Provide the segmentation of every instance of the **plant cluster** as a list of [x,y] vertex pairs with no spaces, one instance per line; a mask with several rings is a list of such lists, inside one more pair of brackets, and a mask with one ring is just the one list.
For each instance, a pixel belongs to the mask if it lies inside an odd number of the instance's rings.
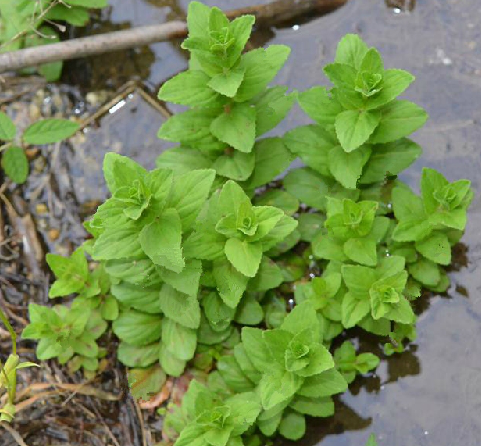
[[[229,22],[221,11],[193,1],[189,8],[189,36],[183,46],[191,52],[191,68],[164,84],[159,97],[193,108],[170,119],[161,127],[160,136],[181,144],[159,156],[157,168],[149,172],[128,158],[110,153],[105,156],[104,173],[111,196],[85,225],[92,237],[68,259],[50,255],[48,261],[57,278],[49,297],[77,294],[70,309],[61,306],[51,310],[31,305],[31,323],[23,336],[38,339],[38,357],[55,356],[93,370],[101,351],[95,343],[111,320],[113,333],[120,339],[117,358],[127,366],[134,396],[145,398],[160,389],[167,375],[178,377],[188,368],[196,375],[180,407],[170,403],[165,410],[164,435],[178,446],[258,446],[277,434],[294,441],[305,435],[305,416],[328,417],[334,413],[333,395],[344,392],[357,375],[376,369],[380,358],[369,352],[359,354],[349,339],[336,348],[333,341],[353,326],[378,336],[387,354],[402,351],[406,343],[415,339],[416,316],[411,304],[426,289],[445,292],[450,284],[444,268],[451,263],[451,247],[458,242],[466,225],[466,212],[473,195],[468,180],[449,183],[442,175],[427,167],[422,174],[420,198],[396,177],[421,155],[421,148],[406,137],[425,123],[427,115],[419,106],[397,99],[414,78],[404,71],[385,69],[379,53],[354,35],[347,35],[339,44],[335,62],[324,69],[335,86],[329,90],[318,87],[298,95],[300,105],[317,124],[294,129],[283,137],[256,140],[283,120],[297,95],[281,87],[267,87],[288,56],[288,49],[279,47],[243,52],[255,19],[248,16]],[[271,183],[297,155],[308,166],[290,171],[282,181]],[[93,260],[90,268],[85,253]]]
[[79,130],[79,124],[69,120],[55,118],[40,120],[32,124],[25,129],[22,135],[18,135],[17,129],[12,119],[3,112],[0,111],[0,142],[4,142],[0,147],[0,152],[2,155],[1,166],[5,174],[14,182],[18,184],[22,184],[27,180],[29,172],[29,163],[24,149],[30,145],[41,145],[59,142],[71,136]]
[[[47,44],[58,42],[60,38],[59,32],[64,27],[55,24],[60,22],[75,26],[84,26],[90,21],[89,9],[99,9],[108,6],[108,0],[21,0],[17,1],[7,0],[0,0],[0,52],[14,51],[21,49],[41,46]],[[45,77],[47,81],[55,81],[60,78],[63,62],[59,61],[42,65],[38,69],[39,74]]]

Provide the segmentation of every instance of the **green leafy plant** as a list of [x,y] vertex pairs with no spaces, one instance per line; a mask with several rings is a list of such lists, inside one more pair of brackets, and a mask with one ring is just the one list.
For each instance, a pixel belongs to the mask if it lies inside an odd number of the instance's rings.
[[[149,172],[129,159],[112,153],[105,155],[104,174],[111,196],[84,225],[92,237],[68,259],[50,254],[47,260],[57,279],[50,291],[51,298],[75,294],[71,307],[48,309],[31,305],[31,324],[23,332],[27,339],[41,339],[37,348],[39,358],[60,356],[61,361],[76,360],[89,370],[96,344],[86,328],[95,314],[104,331],[109,320],[120,342],[116,356],[127,367],[133,396],[145,398],[159,390],[169,376],[179,377],[186,369],[196,377],[179,406],[172,402],[162,409],[164,437],[177,446],[261,446],[277,434],[296,441],[305,435],[306,416],[327,417],[334,415],[333,395],[343,393],[358,375],[369,374],[381,360],[371,352],[358,351],[347,337],[365,331],[377,336],[387,356],[401,351],[416,338],[416,315],[411,304],[426,289],[442,292],[450,285],[445,269],[451,262],[451,248],[460,240],[466,224],[466,212],[473,196],[468,180],[451,183],[433,169],[424,169],[419,197],[396,177],[421,155],[421,148],[406,137],[424,123],[428,115],[413,103],[396,99],[415,78],[402,70],[385,69],[379,53],[353,34],[345,37],[339,45],[335,62],[324,70],[335,86],[329,90],[317,87],[299,95],[299,104],[317,124],[293,129],[282,138],[256,140],[279,123],[290,109],[294,97],[282,87],[267,88],[287,57],[288,49],[275,47],[242,53],[254,22],[249,16],[229,22],[221,11],[193,1],[189,8],[189,36],[182,46],[191,52],[190,69],[167,82],[160,91],[160,98],[192,108],[166,122],[158,135],[181,145],[160,155],[157,169]],[[307,167],[290,170],[283,180],[276,179],[298,155]],[[362,329],[346,334],[341,345],[339,336],[353,327]],[[368,446],[376,446],[375,436],[369,437]]]
[[39,340],[36,352],[38,359],[43,360],[57,358],[61,364],[69,363],[70,370],[75,371],[83,367],[86,371],[95,372],[99,365],[99,359],[105,356],[106,350],[98,347],[97,340],[107,330],[107,324],[102,318],[99,311],[86,308],[70,308],[60,305],[50,308],[30,303],[29,308],[30,324],[23,330],[22,338]]
[[254,23],[254,16],[242,16],[230,22],[219,8],[210,8],[196,1],[189,4],[188,22],[190,35],[181,46],[191,53],[190,68],[167,82],[160,88],[159,99],[187,106],[192,109],[171,117],[159,130],[159,137],[171,141],[181,143],[178,147],[167,151],[159,157],[157,165],[182,172],[200,168],[214,168],[221,182],[230,179],[243,182],[246,190],[252,190],[272,180],[289,166],[292,157],[281,138],[256,139],[277,126],[285,117],[294,103],[295,93],[286,94],[287,88],[280,86],[268,88],[268,84],[272,81],[287,59],[291,49],[285,46],[275,44],[266,49],[257,49],[243,53]]
[[0,421],[11,422],[15,416],[16,412],[15,402],[16,398],[17,376],[17,370],[29,367],[38,367],[37,364],[29,362],[20,362],[20,358],[17,354],[17,335],[4,313],[2,309],[0,309],[0,319],[10,334],[12,345],[12,352],[8,357],[4,364],[0,361],[0,391],[6,391],[8,396],[7,401],[3,406],[0,406]]
[[[0,0],[0,52],[13,51],[58,42],[60,38],[59,32],[63,27],[55,25],[59,22],[75,26],[84,26],[90,21],[89,9],[103,8],[108,5],[108,0],[24,0],[18,1]],[[42,65],[38,69],[39,74],[45,77],[47,81],[55,81],[59,79],[61,74],[63,64],[61,61]]]
[[2,153],[1,165],[6,175],[14,182],[18,184],[22,184],[27,180],[29,172],[29,165],[24,148],[29,145],[40,145],[58,142],[68,138],[78,131],[80,126],[76,123],[68,120],[55,118],[40,120],[27,127],[21,136],[17,134],[17,130],[13,121],[4,113],[0,111],[0,141],[5,142],[0,147],[0,153]]

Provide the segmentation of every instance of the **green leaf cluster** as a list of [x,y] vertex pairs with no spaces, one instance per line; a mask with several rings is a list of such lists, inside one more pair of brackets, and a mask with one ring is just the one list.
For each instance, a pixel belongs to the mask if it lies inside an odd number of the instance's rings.
[[[56,0],[39,0],[35,1],[25,0],[16,1],[0,0],[0,52],[12,51],[44,45],[60,41],[59,27],[54,25],[59,22],[74,26],[86,26],[90,19],[89,9],[99,9],[108,6],[108,0],[64,0],[60,2]],[[48,81],[50,82],[59,80],[64,62],[61,61],[40,65],[36,71]],[[33,73],[34,69],[25,70],[26,74]]]
[[106,350],[98,346],[98,340],[107,329],[107,324],[98,310],[91,310],[87,307],[71,308],[61,305],[50,308],[31,303],[29,307],[30,324],[25,328],[22,334],[22,338],[38,340],[36,355],[38,359],[43,360],[57,358],[61,364],[69,363],[70,371],[76,371],[82,368],[87,372],[95,372],[99,366],[99,360],[105,356]]
[[334,180],[345,188],[353,190],[362,185],[368,185],[384,181],[385,178],[395,176],[414,162],[421,155],[421,148],[406,137],[422,126],[427,118],[426,112],[418,106],[410,102],[396,99],[411,83],[415,78],[405,71],[394,69],[385,69],[381,56],[376,49],[370,48],[356,35],[346,35],[339,44],[335,62],[326,66],[324,72],[335,86],[329,90],[323,87],[315,87],[299,95],[299,105],[317,124],[294,129],[286,135],[285,140],[289,150],[301,158],[306,165],[320,174],[325,182]]
[[14,123],[8,115],[0,111],[0,142],[4,143],[0,147],[0,153],[2,153],[1,166],[6,175],[14,182],[18,184],[22,184],[27,180],[29,172],[29,163],[23,147],[30,145],[40,145],[59,142],[70,137],[77,132],[80,126],[76,123],[69,120],[54,118],[41,120],[34,123],[26,128],[22,135],[17,137],[17,129]]
[[242,16],[230,22],[220,9],[208,7],[199,2],[192,2],[189,6],[188,20],[189,36],[181,46],[190,52],[190,68],[165,83],[159,91],[159,99],[189,107],[188,111],[173,116],[160,129],[158,136],[163,139],[179,143],[178,147],[167,151],[158,158],[158,165],[181,173],[200,168],[214,168],[222,181],[229,179],[244,182],[247,189],[253,189],[267,183],[283,172],[291,163],[291,155],[281,138],[256,139],[276,127],[288,113],[295,99],[294,93],[286,94],[287,87],[267,87],[285,63],[290,51],[288,47],[276,45],[243,53],[255,20],[253,16]]
[[397,223],[392,234],[392,242],[389,248],[392,253],[400,253],[405,256],[413,287],[423,287],[438,292],[445,292],[449,286],[449,279],[443,267],[450,266],[452,258],[452,248],[461,238],[467,222],[467,210],[473,198],[470,180],[460,180],[450,183],[441,173],[429,168],[424,168],[421,180],[421,195],[417,196],[405,185],[394,188],[392,192],[392,204]]

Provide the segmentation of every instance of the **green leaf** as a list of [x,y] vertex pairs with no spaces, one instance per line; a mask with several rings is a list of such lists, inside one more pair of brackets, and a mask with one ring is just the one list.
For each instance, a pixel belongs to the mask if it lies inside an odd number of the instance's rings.
[[268,132],[273,129],[284,119],[291,109],[296,97],[296,93],[286,94],[288,87],[278,86],[271,88],[269,88],[255,99],[256,115],[256,135],[260,136]]
[[133,346],[144,346],[159,340],[161,335],[161,317],[132,310],[129,310],[121,313],[117,320],[113,322],[112,328],[115,334],[122,340]]
[[264,317],[264,313],[262,307],[255,299],[252,295],[246,295],[242,300],[237,310],[235,317],[236,322],[242,325],[257,325],[262,322]]
[[321,174],[330,178],[331,174],[328,163],[328,154],[333,148],[339,145],[338,140],[330,133],[320,126],[311,125],[307,126],[298,127],[292,130],[285,135],[284,140],[286,145],[289,150],[300,157],[305,164]]
[[322,214],[316,213],[303,213],[298,216],[298,229],[301,235],[301,240],[310,243],[312,243],[316,236],[321,231],[324,226],[325,218]]
[[244,79],[234,99],[239,102],[244,102],[249,100],[260,94],[273,79],[284,64],[288,57],[290,52],[290,48],[282,45],[272,45],[265,49],[258,49],[250,51],[242,56],[239,66],[245,69]]
[[342,302],[342,323],[345,328],[352,328],[357,324],[369,313],[370,309],[370,304],[369,300],[359,299],[356,295],[351,292],[349,292],[344,295]]
[[421,155],[422,151],[421,146],[408,139],[404,138],[387,144],[373,146],[371,155],[365,167],[364,172],[360,180],[360,184],[370,184],[384,181],[389,176],[397,175],[403,171],[408,167]]
[[255,277],[249,281],[248,290],[254,292],[263,292],[272,289],[276,288],[284,281],[282,272],[278,265],[266,256],[265,255],[262,259],[259,269]]
[[169,285],[165,284],[162,288],[160,294],[160,308],[165,315],[169,318],[188,328],[195,329],[199,327],[200,321],[200,308],[197,296],[188,296],[177,291]]
[[272,189],[265,192],[258,196],[254,197],[254,204],[257,206],[265,206],[276,207],[284,211],[287,215],[291,216],[298,210],[299,206],[299,200],[290,194],[284,191],[277,189]]
[[272,365],[270,359],[270,354],[264,341],[262,333],[262,330],[248,327],[243,327],[241,333],[242,343],[247,354],[250,360],[256,369],[263,372],[268,372],[272,370]]
[[182,233],[181,220],[178,213],[175,209],[168,209],[161,214],[155,221],[144,227],[140,233],[140,241],[142,248],[145,253],[155,264],[163,267],[176,273],[180,273],[185,266],[185,262],[183,258],[181,245]]
[[158,98],[164,101],[180,104],[192,107],[207,107],[217,105],[218,94],[208,87],[210,77],[201,71],[188,70],[188,71],[181,73],[164,83],[160,89],[158,94]]
[[362,174],[363,168],[370,158],[371,150],[369,147],[365,146],[358,149],[353,152],[345,152],[341,146],[338,146],[331,149],[328,155],[328,161],[330,173],[335,177],[338,182],[342,184],[345,188],[352,189],[356,189],[357,183]]
[[310,302],[305,302],[298,305],[288,314],[280,328],[294,335],[296,335],[304,331],[308,327],[312,332],[316,334],[320,332],[320,325],[314,308]]
[[426,123],[428,116],[425,110],[412,102],[402,100],[398,100],[390,103],[380,109],[381,115],[381,120],[379,125],[371,137],[370,142],[375,144],[380,143],[386,143],[400,139],[413,133]]
[[76,6],[82,6],[82,7],[94,9],[94,8],[99,9],[103,8],[108,6],[108,0],[64,0],[65,3],[69,5]]
[[360,238],[350,238],[344,245],[344,252],[349,259],[360,264],[368,266],[376,266],[377,260],[376,241],[370,239]]
[[343,91],[350,92],[355,88],[357,74],[355,69],[349,65],[338,63],[334,63],[324,66],[324,72],[331,82],[337,87]]
[[416,263],[410,264],[408,266],[409,273],[417,280],[423,284],[427,286],[435,286],[439,283],[441,279],[441,275],[439,267],[437,264],[427,259],[421,258]]
[[64,21],[74,26],[79,26],[77,27],[85,26],[89,22],[90,18],[89,11],[82,7],[68,7],[62,4],[58,4],[51,9],[46,15],[45,18],[52,21]]
[[6,141],[10,141],[14,139],[16,135],[16,127],[14,123],[9,116],[4,113],[0,111],[0,140]]
[[325,210],[326,198],[325,196],[328,191],[328,187],[321,177],[313,171],[309,169],[297,169],[290,171],[284,179],[284,186],[288,192],[297,198],[308,206],[321,210]]
[[303,379],[296,375],[290,372],[273,372],[269,374],[264,374],[258,386],[258,390],[264,410],[268,410],[292,398],[302,385]]
[[282,174],[291,164],[292,158],[284,143],[283,139],[279,138],[268,138],[260,141],[255,144],[253,152],[255,155],[255,166],[252,175],[245,185],[245,189],[254,189],[264,185],[275,179],[277,176]]
[[[13,146],[4,151],[2,156],[2,160],[1,164],[7,176],[14,182],[18,184],[23,184],[27,180],[29,171],[29,166],[27,158],[23,149],[17,146]],[[1,126],[0,129],[1,132]]]
[[217,293],[213,292],[202,298],[202,304],[206,318],[214,331],[224,331],[230,327],[230,324],[235,315],[235,309],[226,305]]
[[221,376],[227,385],[232,391],[241,393],[242,392],[247,392],[253,389],[253,384],[246,376],[242,371],[239,365],[236,360],[233,356],[222,356],[218,361],[216,366]]
[[376,438],[375,434],[371,434],[369,438],[367,444],[366,442],[366,446],[378,446],[376,439]]
[[415,77],[406,71],[395,69],[385,70],[383,77],[383,83],[382,90],[377,95],[370,97],[367,103],[367,108],[372,109],[377,108],[390,102],[406,90],[413,81],[414,81]]
[[361,72],[364,71],[371,73],[382,74],[384,71],[384,66],[381,55],[379,53],[375,48],[370,48],[365,54],[362,60],[361,65],[359,68]]
[[298,391],[298,395],[311,398],[321,398],[345,392],[348,387],[347,383],[341,373],[334,368],[333,368],[318,375],[306,378],[302,386]]
[[336,132],[343,149],[347,152],[351,152],[366,142],[379,124],[382,115],[377,111],[368,111],[346,110],[337,116],[335,124]]
[[124,342],[121,342],[118,347],[117,354],[119,361],[128,367],[147,367],[157,362],[159,357],[159,344],[157,343],[141,347],[131,345]]
[[231,308],[236,308],[247,286],[248,278],[236,269],[235,264],[234,266],[225,260],[221,260],[213,263],[213,274],[220,296],[226,305],[227,305]]
[[262,257],[262,246],[258,243],[250,243],[233,238],[227,240],[225,247],[225,253],[229,261],[239,272],[248,277],[255,277],[259,267]]
[[158,365],[145,369],[132,369],[128,370],[128,382],[132,396],[137,399],[147,400],[153,395],[159,392],[162,388],[166,381],[166,375]]
[[155,314],[160,313],[159,294],[158,286],[145,287],[124,282],[120,282],[120,283],[112,285],[111,290],[112,293],[119,302],[126,306],[146,313]]
[[279,432],[283,437],[288,439],[294,441],[301,439],[305,435],[306,429],[306,421],[304,415],[299,414],[294,412],[289,412],[283,417],[279,427]]
[[193,170],[208,169],[212,167],[212,161],[198,150],[185,147],[178,147],[164,151],[157,159],[156,164],[158,168],[173,170],[172,171],[177,174],[183,174]]
[[236,94],[244,78],[245,68],[241,67],[236,67],[238,68],[231,69],[225,73],[221,73],[215,76],[208,82],[208,86],[213,90],[218,93],[228,97],[233,98]]
[[246,153],[235,150],[233,154],[227,154],[218,157],[213,164],[212,167],[216,171],[218,175],[223,176],[236,181],[244,181],[249,178],[254,170],[256,163],[256,156],[254,152]]
[[186,365],[186,361],[177,358],[173,355],[170,352],[162,342],[159,351],[159,361],[162,368],[165,373],[174,377],[178,377],[181,376],[185,369]]
[[52,118],[38,121],[28,127],[23,133],[22,138],[27,144],[41,145],[59,142],[70,137],[77,132],[81,125],[72,121],[63,119]]
[[313,87],[313,88],[299,94],[299,105],[308,116],[322,126],[334,125],[336,116],[341,113],[344,109],[341,104],[332,98],[325,87]]
[[256,134],[256,109],[246,104],[236,104],[222,113],[214,120],[210,126],[210,130],[215,137],[239,151],[247,153],[251,152],[254,145]]
[[102,318],[108,321],[112,321],[117,319],[119,314],[119,305],[116,299],[112,296],[107,296],[102,303],[101,308],[101,314]]
[[449,242],[448,237],[443,233],[434,233],[426,239],[416,242],[416,250],[422,254],[426,258],[438,264],[445,265],[450,265],[451,261],[451,246]]
[[179,359],[187,361],[193,358],[197,345],[197,335],[195,329],[188,328],[183,326],[168,318],[165,318],[162,323],[162,342],[172,355]]
[[105,155],[103,163],[103,171],[106,182],[110,192],[113,196],[121,187],[132,184],[136,181],[143,183],[143,179],[148,175],[147,171],[137,163],[129,158],[113,152],[110,152]]
[[337,63],[341,63],[349,65],[356,69],[359,69],[364,58],[368,50],[367,46],[361,38],[356,34],[346,34],[341,40],[338,45],[335,60]]
[[215,171],[212,169],[206,169],[204,170],[197,170],[174,177],[173,185],[168,205],[168,207],[173,207],[178,213],[182,222],[182,231],[187,231],[191,228],[209,195],[213,183],[215,178]]
[[333,415],[335,411],[333,399],[329,397],[319,398],[311,398],[299,396],[295,396],[297,397],[290,403],[290,407],[299,413],[315,417],[329,417]]
[[200,260],[188,260],[184,269],[179,274],[168,270],[167,269],[159,271],[159,273],[163,281],[170,285],[178,291],[191,296],[196,296],[198,292],[200,279],[202,272],[202,265]]

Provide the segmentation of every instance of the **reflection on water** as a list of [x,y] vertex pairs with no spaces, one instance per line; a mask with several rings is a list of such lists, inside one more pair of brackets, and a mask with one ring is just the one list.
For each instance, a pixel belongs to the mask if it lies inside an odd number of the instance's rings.
[[[364,444],[369,432],[377,432],[380,446],[479,446],[481,442],[481,418],[478,412],[481,402],[481,242],[479,235],[481,216],[480,174],[481,170],[480,142],[481,98],[481,4],[472,0],[351,0],[345,7],[332,14],[301,25],[265,33],[255,41],[290,45],[293,49],[291,58],[277,80],[299,90],[326,83],[321,68],[334,58],[336,44],[345,33],[358,32],[371,45],[378,47],[385,57],[386,66],[406,69],[417,75],[417,81],[405,96],[427,109],[432,119],[413,138],[424,147],[424,155],[402,178],[416,189],[423,166],[437,168],[450,180],[468,177],[478,193],[472,208],[466,235],[457,250],[451,273],[452,285],[446,296],[427,296],[417,303],[419,318],[417,342],[401,355],[384,358],[376,374],[356,381],[348,392],[336,401],[337,413],[332,419],[311,421],[308,435],[301,445],[356,446]],[[101,73],[102,65],[107,69],[93,84],[115,86],[123,82],[121,67],[125,68],[125,77],[135,72],[152,87],[185,68],[187,62],[177,43],[160,43],[143,50],[117,54],[108,65],[102,58],[91,59],[93,73]],[[93,27],[99,30],[162,22],[169,19],[184,17],[188,1],[148,0],[111,0],[112,6]],[[278,133],[310,121],[296,107]],[[230,10],[251,4],[253,0],[206,1]],[[382,352],[376,340],[363,337],[359,342],[361,349]],[[137,121],[129,120],[125,129],[133,128],[131,136],[135,140]]]

